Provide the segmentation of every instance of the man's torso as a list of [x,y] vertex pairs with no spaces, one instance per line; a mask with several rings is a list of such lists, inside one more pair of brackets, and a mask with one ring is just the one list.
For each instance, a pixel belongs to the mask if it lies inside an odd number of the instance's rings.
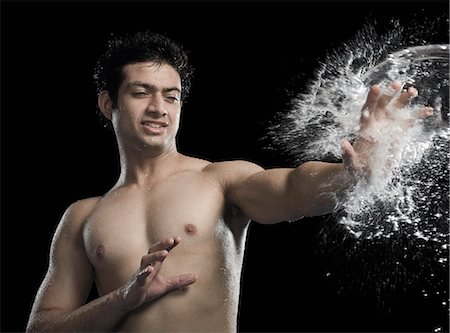
[[171,251],[161,270],[162,274],[169,276],[192,272],[198,276],[198,281],[184,290],[172,292],[131,312],[118,328],[122,330],[188,331],[235,331],[239,293],[239,286],[247,223],[247,219],[238,216],[231,207],[226,204],[224,191],[213,172],[207,172],[201,167],[179,171],[149,187],[134,185],[128,185],[115,188],[99,200],[83,227],[83,236],[86,253],[94,268],[97,288],[101,296],[121,286],[129,280],[139,267],[141,258],[147,253],[151,244],[168,237],[181,236],[182,242]]

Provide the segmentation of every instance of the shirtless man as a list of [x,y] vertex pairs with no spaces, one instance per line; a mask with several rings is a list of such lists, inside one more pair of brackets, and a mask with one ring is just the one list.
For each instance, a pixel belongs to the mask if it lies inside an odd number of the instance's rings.
[[[368,160],[373,142],[364,139],[366,131],[380,122],[389,121],[386,110],[388,102],[397,108],[405,107],[418,92],[412,88],[396,96],[383,94],[378,86],[371,87],[364,109],[359,136],[352,146],[348,141],[342,141],[343,163],[307,162],[295,168],[266,169],[247,161],[212,162],[180,154],[177,149],[176,138],[179,125],[182,102],[187,95],[190,85],[191,70],[182,47],[163,36],[145,32],[123,39],[116,37],[99,63],[96,76],[99,86],[98,105],[105,118],[111,121],[119,147],[121,171],[116,184],[103,196],[80,200],[69,206],[62,218],[52,241],[49,268],[36,297],[26,331],[92,331],[189,332],[236,332],[241,272],[247,231],[250,221],[267,224],[330,213],[336,205],[335,201],[356,179],[355,175],[368,173]],[[97,287],[99,298],[86,303],[93,282]],[[398,92],[401,86],[394,82],[391,87]]]

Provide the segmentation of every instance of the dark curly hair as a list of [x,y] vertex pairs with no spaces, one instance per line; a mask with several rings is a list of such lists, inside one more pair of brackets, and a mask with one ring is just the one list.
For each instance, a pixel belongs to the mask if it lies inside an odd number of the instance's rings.
[[106,50],[99,58],[96,64],[94,72],[94,79],[98,95],[103,90],[108,91],[115,108],[117,101],[118,89],[124,78],[123,67],[128,64],[151,61],[160,64],[167,64],[175,68],[180,76],[182,88],[181,95],[181,101],[184,103],[189,94],[194,69],[189,62],[188,53],[181,44],[162,34],[149,31],[145,31],[132,34],[112,35],[107,44]]

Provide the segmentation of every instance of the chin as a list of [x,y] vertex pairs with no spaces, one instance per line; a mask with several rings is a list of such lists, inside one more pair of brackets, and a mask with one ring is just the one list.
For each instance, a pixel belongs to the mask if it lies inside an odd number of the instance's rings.
[[171,150],[172,145],[173,147],[173,142],[171,141],[165,140],[161,138],[153,138],[155,139],[148,140],[142,145],[142,149],[145,150],[153,150],[151,151],[157,150],[162,152],[165,151]]

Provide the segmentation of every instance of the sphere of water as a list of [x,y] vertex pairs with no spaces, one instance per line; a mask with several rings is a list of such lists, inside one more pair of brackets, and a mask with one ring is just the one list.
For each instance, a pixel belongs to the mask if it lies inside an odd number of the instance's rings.
[[[384,174],[375,181],[375,186],[369,187],[365,185],[357,186],[344,204],[340,215],[343,223],[358,237],[390,237],[396,233],[402,233],[426,241],[432,240],[438,242],[438,246],[448,243],[448,226],[449,216],[448,212],[449,114],[449,45],[424,45],[411,47],[389,54],[383,61],[364,72],[361,76],[361,81],[367,89],[374,84],[378,84],[384,89],[388,89],[391,82],[398,81],[404,85],[404,89],[412,86],[418,90],[418,96],[413,99],[408,109],[412,112],[426,106],[433,106],[433,115],[424,119],[404,135],[398,147],[399,153],[393,160],[391,174]],[[379,156],[385,156],[389,151],[381,151]],[[391,135],[387,135],[385,140],[390,140]]]
[[[438,255],[443,258],[448,248],[449,220],[449,205],[448,201],[449,175],[449,44],[411,46],[388,54],[382,59],[377,48],[367,48],[367,44],[361,43],[327,58],[311,83],[309,91],[299,95],[292,103],[292,108],[273,129],[273,141],[298,158],[298,162],[309,160],[324,160],[338,162],[342,159],[339,141],[345,138],[351,142],[357,135],[362,109],[371,85],[378,84],[388,90],[392,81],[400,81],[406,90],[410,85],[417,89],[418,94],[404,112],[414,112],[425,106],[433,107],[433,115],[416,122],[413,127],[401,136],[395,146],[397,153],[391,160],[391,168],[386,175],[385,170],[376,170],[377,166],[371,166],[373,174],[372,184],[358,183],[338,206],[334,217],[359,239],[388,238],[398,234],[422,241],[434,241],[436,247],[445,250]],[[382,149],[386,147],[385,151],[376,151],[377,156],[384,157],[390,154],[392,136],[389,132],[379,138],[387,141],[378,146]]]
[[368,86],[375,84],[386,85],[393,81],[399,81],[405,84],[405,88],[409,86],[414,86],[418,91],[418,97],[413,100],[413,105],[424,105],[433,107],[435,111],[432,117],[428,118],[426,124],[427,128],[448,127],[449,115],[449,44],[433,44],[431,45],[414,46],[389,54],[386,59],[366,72],[362,77],[364,84]]

